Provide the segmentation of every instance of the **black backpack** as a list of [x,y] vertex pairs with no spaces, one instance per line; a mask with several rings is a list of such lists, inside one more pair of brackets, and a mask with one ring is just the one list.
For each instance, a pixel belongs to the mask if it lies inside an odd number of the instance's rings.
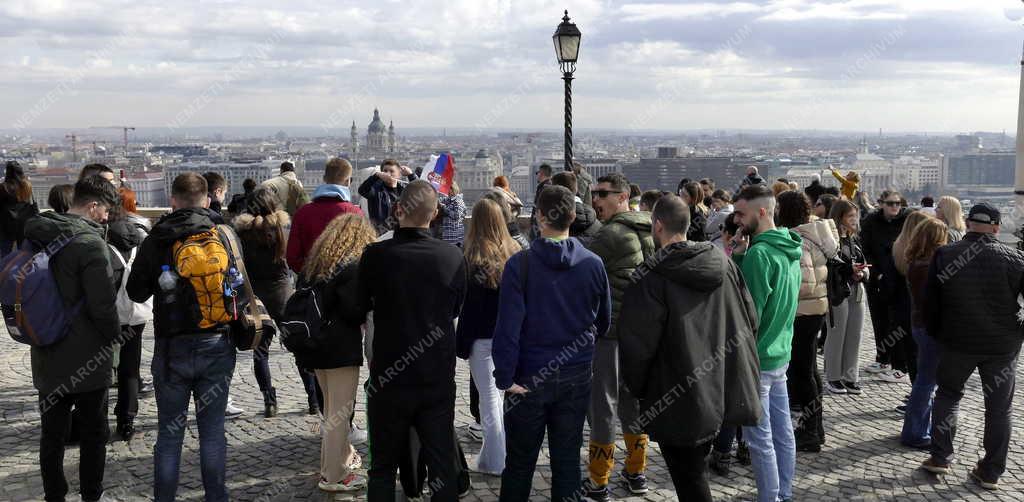
[[286,303],[282,318],[278,323],[281,338],[281,342],[288,351],[294,353],[310,353],[318,350],[318,341],[325,326],[331,322],[331,315],[324,316],[324,300],[322,290],[322,284],[311,284],[300,278],[295,291]]

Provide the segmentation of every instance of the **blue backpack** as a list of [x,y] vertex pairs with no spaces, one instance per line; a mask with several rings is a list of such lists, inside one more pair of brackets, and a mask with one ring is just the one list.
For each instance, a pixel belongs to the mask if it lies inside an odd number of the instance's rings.
[[81,307],[81,301],[71,308],[66,307],[57,286],[51,267],[51,259],[77,236],[59,238],[40,250],[26,240],[19,249],[0,259],[0,306],[8,333],[15,341],[35,347],[45,347],[58,342],[67,336],[71,322]]

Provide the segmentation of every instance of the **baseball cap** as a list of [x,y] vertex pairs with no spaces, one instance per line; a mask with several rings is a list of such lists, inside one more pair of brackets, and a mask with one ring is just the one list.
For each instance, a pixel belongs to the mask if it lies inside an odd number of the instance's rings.
[[1001,215],[999,210],[988,202],[981,202],[971,207],[967,220],[976,223],[998,225],[1000,222]]

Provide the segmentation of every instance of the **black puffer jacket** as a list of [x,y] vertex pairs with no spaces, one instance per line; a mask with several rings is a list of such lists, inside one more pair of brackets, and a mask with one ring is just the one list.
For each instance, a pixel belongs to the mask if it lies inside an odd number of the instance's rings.
[[586,246],[594,239],[601,227],[601,223],[597,218],[595,210],[591,206],[578,202],[575,205],[576,217],[569,229],[570,236],[575,237]]
[[326,320],[330,323],[321,328],[321,338],[316,341],[317,351],[310,353],[295,353],[297,366],[308,369],[329,369],[363,365],[363,360],[361,323],[351,321],[351,315],[347,321],[345,314],[355,314],[358,271],[358,262],[351,262],[341,266],[333,277],[325,282],[319,283],[319,290],[322,294],[323,310],[329,313]]
[[[288,276],[288,268],[284,257],[276,259],[277,242],[275,237],[264,239],[262,234],[269,228],[279,226],[284,229],[283,235],[287,235],[291,219],[285,211],[279,210],[269,216],[257,216],[246,213],[240,214],[232,221],[242,246],[246,271],[256,296],[262,300],[274,321],[281,319],[285,304],[293,292]],[[276,235],[270,231],[269,236]]]
[[115,303],[115,291],[108,247],[102,236],[102,226],[77,215],[48,212],[29,219],[24,226],[25,238],[40,246],[44,246],[62,236],[76,235],[75,240],[69,243],[50,260],[58,289],[66,307],[82,302],[81,310],[72,320],[70,333],[62,340],[50,346],[30,349],[33,383],[40,393],[47,394],[59,390],[64,393],[81,393],[104,388],[107,384],[111,366],[113,350],[110,345],[121,330]]
[[1024,333],[1020,320],[1022,310],[1017,297],[1024,292],[1024,253],[997,241],[995,235],[970,232],[961,241],[940,248],[936,251],[928,272],[925,312],[928,333],[948,349],[971,354],[1008,356],[1020,350]]
[[[131,250],[139,246],[143,241],[147,233],[148,229],[137,220],[125,217],[108,224],[106,237],[108,243],[114,247],[120,254],[125,261],[129,260]],[[112,256],[111,263],[114,274],[114,284],[121,284],[124,267],[121,261]]]
[[618,321],[619,353],[623,382],[640,401],[642,426],[653,440],[679,446],[692,446],[715,437],[719,428],[756,424],[760,415],[759,386],[759,366],[756,343],[758,321],[755,307],[738,268],[721,250],[709,243],[681,242],[663,248],[636,271],[624,297]]

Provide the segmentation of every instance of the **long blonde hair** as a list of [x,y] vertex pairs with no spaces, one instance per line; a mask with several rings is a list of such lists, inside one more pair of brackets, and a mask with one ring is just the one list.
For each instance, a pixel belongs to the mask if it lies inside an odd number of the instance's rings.
[[482,274],[483,282],[486,287],[494,289],[499,286],[505,264],[509,258],[521,249],[518,243],[510,236],[502,208],[499,204],[487,198],[479,200],[474,206],[465,241],[465,257],[473,274]]
[[929,261],[937,248],[947,244],[949,234],[947,225],[941,221],[935,218],[928,218],[918,225],[906,246],[905,254],[902,258],[905,267],[909,270],[909,266],[916,261],[921,260]]
[[353,214],[342,214],[332,220],[313,244],[302,270],[303,277],[310,282],[319,282],[329,280],[341,266],[359,259],[365,247],[375,241],[376,233],[368,221],[363,217]]
[[955,230],[962,232],[966,231],[965,221],[963,216],[961,204],[957,198],[950,196],[942,196],[937,203],[936,212],[936,216],[941,220],[946,223],[949,228]]
[[892,248],[893,258],[897,269],[902,275],[906,276],[908,269],[908,265],[905,259],[906,248],[918,227],[924,222],[934,218],[923,211],[913,211],[907,215],[900,234],[894,242]]

